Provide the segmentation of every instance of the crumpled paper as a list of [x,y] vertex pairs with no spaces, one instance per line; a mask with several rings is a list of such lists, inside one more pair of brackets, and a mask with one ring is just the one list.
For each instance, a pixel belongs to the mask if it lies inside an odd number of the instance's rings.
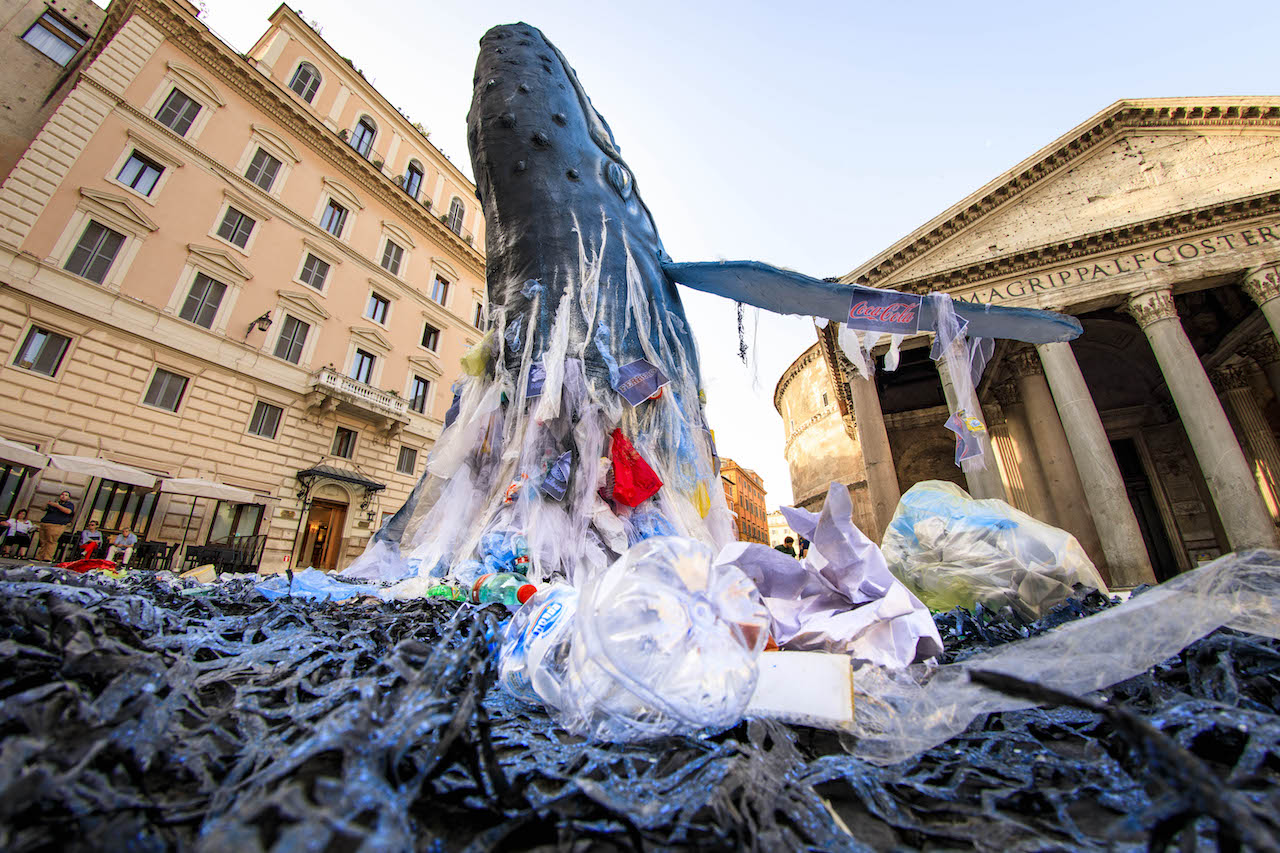
[[821,514],[788,507],[781,508],[792,530],[811,543],[806,557],[802,562],[762,544],[736,542],[723,548],[716,561],[736,566],[755,582],[771,615],[773,639],[783,649],[837,652],[881,666],[900,668],[942,653],[942,641],[927,607],[889,572],[882,552],[853,524],[851,501],[846,486],[831,483]]

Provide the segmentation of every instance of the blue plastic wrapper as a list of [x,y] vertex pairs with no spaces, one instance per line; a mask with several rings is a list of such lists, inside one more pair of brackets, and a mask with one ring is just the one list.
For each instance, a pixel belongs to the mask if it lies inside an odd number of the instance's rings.
[[568,487],[572,458],[572,451],[564,451],[551,465],[541,484],[541,489],[544,493],[558,501],[563,500]]
[[373,596],[377,594],[377,588],[365,585],[342,582],[314,568],[309,568],[293,574],[292,583],[286,574],[277,574],[262,582],[255,585],[255,589],[265,597],[271,600],[287,597],[339,601],[363,595]]

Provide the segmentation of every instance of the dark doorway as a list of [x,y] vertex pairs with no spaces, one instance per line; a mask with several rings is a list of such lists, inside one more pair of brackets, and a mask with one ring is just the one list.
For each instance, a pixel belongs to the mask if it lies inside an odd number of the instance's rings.
[[1152,485],[1146,473],[1135,440],[1128,438],[1110,441],[1111,446],[1126,487],[1127,494],[1136,516],[1148,555],[1158,580],[1163,581],[1175,576],[1179,570],[1158,509]]

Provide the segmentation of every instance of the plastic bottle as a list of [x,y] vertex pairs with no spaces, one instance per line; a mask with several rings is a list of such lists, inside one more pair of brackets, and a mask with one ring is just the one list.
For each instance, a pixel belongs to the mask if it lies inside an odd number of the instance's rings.
[[430,587],[425,594],[428,597],[445,599],[455,601],[464,602],[469,600],[469,595],[467,591],[460,587],[453,584],[444,583]]
[[471,589],[470,600],[474,604],[503,603],[514,611],[530,599],[537,591],[537,587],[532,584],[522,575],[511,573],[494,573],[483,575],[476,580]]
[[543,589],[523,606],[511,620],[499,658],[499,681],[512,695],[529,702],[541,701],[568,732],[604,740],[627,741],[733,725],[740,719],[756,686],[759,656],[769,631],[769,616],[754,584],[735,566],[715,564],[713,549],[696,541],[671,536],[644,540],[578,590],[559,583]]

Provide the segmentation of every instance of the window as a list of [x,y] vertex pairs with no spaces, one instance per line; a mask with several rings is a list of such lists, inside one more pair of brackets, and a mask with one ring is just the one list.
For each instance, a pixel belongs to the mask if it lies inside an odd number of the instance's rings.
[[124,236],[96,222],[91,220],[72,253],[65,267],[67,271],[100,284],[104,281],[112,263],[124,240]]
[[297,68],[289,84],[290,88],[307,102],[311,104],[321,82],[321,76],[315,67],[303,61]]
[[373,370],[376,360],[374,355],[362,349],[357,348],[352,363],[350,377],[365,384],[371,384],[372,380]]
[[255,224],[255,220],[233,207],[228,206],[221,224],[217,232],[219,237],[242,249],[246,246],[250,235]]
[[281,166],[281,162],[261,148],[258,148],[245,175],[247,179],[265,191],[270,191]]
[[331,199],[325,209],[321,219],[321,227],[336,237],[341,238],[347,214],[346,208]]
[[437,274],[432,284],[431,289],[430,298],[440,304],[445,305],[447,301],[448,293],[450,282]]
[[398,473],[413,475],[416,466],[417,454],[417,450],[413,448],[402,446],[400,450],[396,469]]
[[425,414],[428,396],[430,388],[430,382],[422,377],[415,375],[412,382],[409,400],[409,409],[420,414]]
[[438,347],[440,334],[440,330],[429,324],[425,324],[422,340],[422,346],[432,351],[436,351]]
[[51,377],[55,375],[70,344],[71,338],[37,326],[32,326],[27,335],[14,361],[15,366]]
[[87,42],[89,37],[47,10],[23,35],[23,40],[61,65],[66,65]]
[[283,412],[283,408],[261,401],[257,401],[248,429],[251,434],[271,439],[276,437]]
[[341,426],[336,429],[332,451],[331,455],[349,459],[353,457],[357,435],[355,431]]
[[156,116],[156,120],[168,127],[180,136],[185,136],[202,107],[176,87],[166,99]]
[[178,409],[187,387],[188,378],[161,368],[157,368],[143,401],[146,405],[174,412]]
[[9,519],[14,513],[21,489],[31,471],[28,467],[14,463],[0,461],[0,514]]
[[387,239],[381,261],[381,266],[393,275],[398,275],[400,271],[404,251],[402,247],[389,239]]
[[483,307],[482,303],[476,303],[475,310],[475,316],[473,324],[478,328],[482,326],[483,320]]
[[304,262],[300,278],[302,282],[309,285],[318,290],[322,290],[331,266],[326,262],[321,260],[312,254],[308,253]]
[[102,479],[91,505],[92,509],[85,523],[90,520],[98,521],[100,528],[117,531],[127,525],[143,541],[150,526],[158,492],[129,484]]
[[226,285],[211,278],[203,273],[197,273],[179,315],[181,319],[194,323],[207,329],[212,328],[214,319],[226,290]]
[[286,315],[273,355],[295,364],[299,364],[309,328],[308,324],[290,315]]
[[376,129],[370,119],[366,118],[360,120],[351,134],[350,141],[350,146],[359,153],[367,158],[369,156],[376,133]]
[[406,193],[416,199],[421,188],[424,175],[422,168],[412,161],[408,166],[403,181],[403,187]]
[[264,506],[259,504],[250,504],[220,501],[216,506],[207,544],[218,543],[229,543],[232,538],[257,535],[264,513]]
[[149,196],[163,171],[163,167],[150,159],[140,154],[135,150],[131,155],[118,175],[116,180],[145,196]]
[[388,299],[375,292],[370,295],[365,317],[377,323],[381,324],[385,324],[387,317],[390,303]]
[[463,219],[465,214],[465,208],[461,199],[454,197],[451,201],[447,225],[451,230],[460,235],[462,230]]

